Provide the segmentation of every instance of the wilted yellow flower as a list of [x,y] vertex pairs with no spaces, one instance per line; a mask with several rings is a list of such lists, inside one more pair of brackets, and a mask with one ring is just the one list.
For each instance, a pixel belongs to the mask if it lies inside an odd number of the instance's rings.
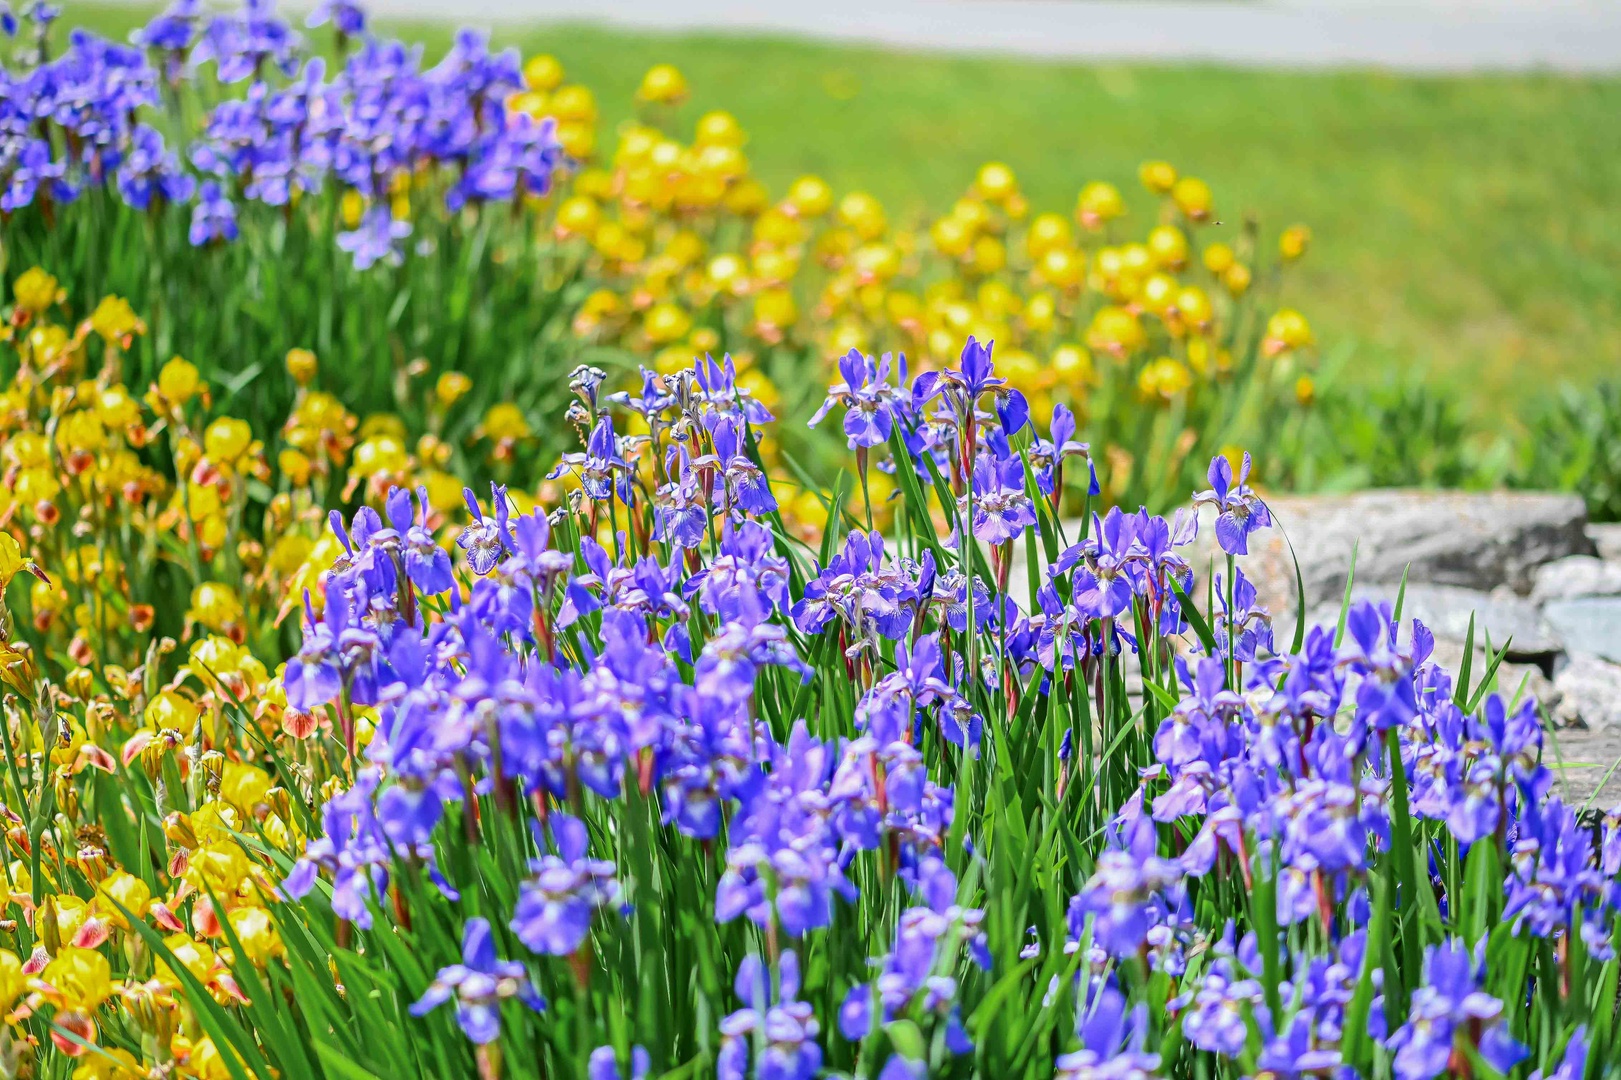
[[734,115],[724,110],[714,110],[704,114],[696,124],[694,139],[695,145],[701,147],[741,147],[746,140],[746,135]]
[[0,949],[0,1013],[8,1013],[27,990],[27,978],[22,971],[22,963],[16,954],[8,950]]
[[191,594],[191,603],[185,617],[215,632],[226,632],[229,628],[240,624],[244,614],[243,606],[236,593],[229,585],[216,582],[204,582],[194,587]]
[[684,76],[677,68],[669,64],[657,64],[646,72],[636,93],[637,99],[644,102],[662,104],[676,104],[684,100],[689,95],[689,88]]
[[664,301],[651,307],[644,318],[644,329],[650,341],[656,344],[666,344],[684,337],[691,327],[691,318],[679,305],[669,301]]
[[441,407],[448,408],[471,390],[472,384],[471,378],[462,372],[448,371],[441,374],[435,385],[435,398]]
[[235,464],[252,446],[252,428],[246,421],[228,417],[221,417],[210,424],[204,432],[204,447],[208,456],[216,462],[224,464]]
[[150,889],[143,880],[119,869],[97,883],[97,891],[117,904],[104,904],[107,921],[121,928],[128,929],[128,921],[119,909],[119,905],[138,918],[144,917],[150,907],[152,898]]
[[249,961],[262,968],[270,959],[283,955],[285,949],[270,913],[257,905],[237,909],[228,916],[231,927],[240,941]]
[[1182,362],[1170,357],[1161,357],[1146,365],[1138,375],[1138,388],[1144,397],[1155,397],[1168,400],[1188,389],[1192,382],[1192,374]]
[[227,762],[222,771],[219,792],[220,797],[246,815],[251,815],[257,805],[265,801],[266,796],[273,784],[268,774],[253,765],[236,762]]
[[55,958],[48,963],[40,978],[50,989],[48,996],[62,1008],[93,1012],[112,995],[110,964],[97,950],[64,946]]
[[1170,192],[1177,181],[1177,170],[1169,163],[1164,161],[1146,161],[1139,167],[1139,179],[1150,192],[1157,195],[1164,195]]
[[495,441],[527,439],[532,434],[532,430],[522,411],[514,404],[507,402],[498,402],[490,407],[484,418],[479,430],[483,436]]
[[1316,392],[1315,383],[1311,376],[1307,374],[1301,374],[1295,382],[1295,393],[1297,401],[1303,406],[1311,406],[1315,401]]
[[1176,181],[1171,193],[1172,199],[1180,210],[1189,218],[1197,222],[1203,222],[1210,217],[1213,205],[1213,197],[1209,186],[1202,180],[1195,177],[1184,177]]
[[1099,229],[1107,222],[1124,214],[1125,204],[1120,192],[1113,184],[1102,181],[1095,181],[1088,184],[1082,189],[1077,198],[1076,216],[1082,226],[1090,230]]
[[807,175],[799,178],[791,185],[786,199],[800,215],[809,218],[816,218],[828,212],[832,205],[833,195],[831,187],[820,177],[813,175]]
[[41,313],[54,303],[58,292],[58,280],[39,266],[34,266],[19,276],[14,284],[13,291],[17,305],[25,310],[35,314]]
[[136,316],[127,300],[110,294],[102,299],[90,317],[91,328],[109,343],[117,342],[136,334],[145,333],[145,323]]
[[1236,263],[1234,250],[1226,243],[1218,242],[1210,245],[1203,250],[1202,260],[1207,270],[1216,275],[1221,275]]
[[1312,239],[1312,234],[1309,227],[1297,224],[1284,230],[1280,237],[1279,244],[1280,255],[1286,261],[1295,261],[1304,255]]
[[839,203],[838,216],[841,223],[851,228],[864,240],[876,239],[883,233],[887,225],[885,213],[881,204],[876,198],[866,192],[856,191],[846,195]]
[[975,192],[982,198],[993,202],[1000,203],[1018,193],[1017,179],[1011,168],[1000,162],[993,161],[983,165],[978,172],[974,185]]
[[316,376],[318,369],[318,360],[313,351],[303,348],[293,348],[286,353],[285,364],[289,375],[301,386],[308,385]]
[[532,90],[546,92],[553,90],[561,85],[565,74],[563,66],[556,58],[548,54],[541,54],[530,58],[524,65],[523,74],[525,84]]
[[587,237],[594,236],[602,221],[601,209],[595,200],[586,195],[574,195],[564,201],[559,207],[556,217],[556,226],[563,235],[582,236]]
[[597,116],[597,107],[594,95],[588,88],[577,84],[559,87],[552,96],[552,112],[559,121],[575,121],[587,124],[595,123]]
[[157,383],[159,391],[170,403],[183,404],[191,399],[198,391],[202,385],[198,369],[195,365],[179,356],[174,356],[159,371]]
[[1252,275],[1250,269],[1242,263],[1234,262],[1221,274],[1223,284],[1230,294],[1235,297],[1241,297],[1248,289],[1252,280]]
[[1281,309],[1268,319],[1262,345],[1263,351],[1268,355],[1276,355],[1285,351],[1303,348],[1311,344],[1313,339],[1309,323],[1298,311],[1291,309]]

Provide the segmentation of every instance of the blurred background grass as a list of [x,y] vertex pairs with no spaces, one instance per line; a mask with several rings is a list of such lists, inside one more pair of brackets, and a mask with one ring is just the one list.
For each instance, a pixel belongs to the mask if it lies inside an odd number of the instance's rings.
[[[598,96],[607,126],[630,115],[634,88],[649,65],[670,61],[686,73],[694,95],[680,110],[684,127],[711,108],[730,109],[748,130],[754,171],[778,193],[802,172],[820,173],[840,191],[864,187],[900,217],[945,210],[985,160],[1000,159],[1015,169],[1035,208],[1069,211],[1083,182],[1103,178],[1134,189],[1139,162],[1161,157],[1213,184],[1223,230],[1236,231],[1246,209],[1264,207],[1269,235],[1298,220],[1311,225],[1316,239],[1290,290],[1326,345],[1354,344],[1348,376],[1374,383],[1418,377],[1455,395],[1477,422],[1513,424],[1523,398],[1565,380],[1583,388],[1621,365],[1621,79],[1544,75],[1407,76],[1380,72],[1276,72],[1197,66],[1111,65],[910,53],[759,37],[652,34],[578,25],[497,28],[496,39],[530,53],[550,52]],[[156,8],[68,3],[65,21],[122,38]],[[382,29],[441,51],[453,29],[445,25],[385,23]]]

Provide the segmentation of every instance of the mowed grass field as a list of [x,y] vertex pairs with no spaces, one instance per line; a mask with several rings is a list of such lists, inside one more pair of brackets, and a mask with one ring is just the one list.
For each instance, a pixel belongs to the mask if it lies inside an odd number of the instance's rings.
[[[497,28],[496,37],[529,53],[550,52],[597,94],[603,110],[602,142],[611,147],[613,125],[630,114],[641,73],[657,61],[677,64],[694,90],[677,117],[685,129],[708,108],[729,108],[751,133],[747,150],[758,174],[778,191],[802,172],[818,172],[840,189],[865,188],[901,217],[944,211],[987,159],[1013,166],[1036,209],[1070,210],[1078,187],[1091,178],[1118,182],[1143,214],[1151,204],[1134,179],[1141,160],[1163,157],[1214,185],[1222,230],[1236,231],[1247,212],[1259,213],[1269,236],[1295,221],[1310,224],[1316,240],[1288,292],[1327,346],[1351,344],[1348,374],[1363,379],[1422,378],[1456,391],[1481,421],[1510,420],[1526,398],[1565,380],[1583,385],[1621,368],[1621,79],[1538,74],[1419,77],[1380,72],[1262,72],[1203,66],[1093,65],[994,57],[961,57],[716,34],[656,35],[578,25]],[[152,9],[69,3],[64,21],[122,37]],[[450,26],[384,23],[383,30],[443,49]]]

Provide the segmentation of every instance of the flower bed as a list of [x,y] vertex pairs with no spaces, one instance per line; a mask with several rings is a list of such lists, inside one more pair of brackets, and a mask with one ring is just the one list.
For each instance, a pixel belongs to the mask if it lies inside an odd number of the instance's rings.
[[[797,229],[835,211],[824,185],[719,222],[686,261],[614,260],[602,235],[679,248],[692,206],[631,196],[642,158],[618,161],[588,242],[543,243],[587,204],[529,198],[553,147],[585,136],[529,115],[565,112],[560,72],[491,55],[472,37],[429,73],[402,49],[366,38],[329,86],[260,7],[200,28],[184,3],[147,28],[146,55],[82,38],[5,102],[53,100],[27,174],[10,173],[7,242],[60,256],[14,277],[0,397],[0,661],[7,896],[0,922],[0,1077],[755,1077],[1522,1076],[1595,1080],[1617,1060],[1621,809],[1602,817],[1555,796],[1535,703],[1496,683],[1501,653],[1450,674],[1431,660],[1432,634],[1392,605],[1342,604],[1336,622],[1278,639],[1242,568],[1258,532],[1276,527],[1245,452],[1225,448],[1221,417],[1264,404],[1307,331],[1294,316],[1258,320],[1205,244],[1200,261],[1229,292],[1202,330],[1183,287],[1158,311],[1166,268],[1064,291],[1046,278],[1080,243],[1040,217],[1009,247],[1018,195],[993,169],[932,238],[978,287],[915,324],[893,317],[887,259],[904,248],[866,201],[841,201],[827,273],[872,333],[914,333],[915,360],[841,347],[831,386],[794,368],[795,402],[768,375],[774,352],[712,360],[683,296],[706,294],[712,329],[778,347],[805,324],[760,318],[774,244],[751,232],[746,290],[704,292],[740,221]],[[1016,318],[1004,352],[970,335],[995,293],[985,240],[1025,252],[1057,318],[1099,333],[1108,374],[1083,391],[1033,360]],[[260,89],[218,100],[184,168],[132,120],[152,103],[122,101],[97,128],[99,93],[185,91],[181,49]],[[343,117],[327,171],[271,170],[276,140],[233,143],[227,120],[260,126],[293,115]],[[431,104],[419,155],[343,173],[376,102]],[[720,206],[747,187],[711,131],[696,147],[646,148]],[[1193,457],[1221,555],[1194,566],[1195,514],[1128,511],[1123,495],[1184,503]],[[1200,340],[1216,348],[1244,340],[1249,371],[1159,394]],[[1157,164],[1144,177],[1189,224],[1157,227],[1162,258],[1207,203]],[[88,237],[113,245],[106,277],[154,275],[132,302],[85,287]],[[407,359],[443,310],[468,351],[439,365]],[[220,326],[274,299],[234,363],[219,358]],[[602,340],[626,371],[556,364],[630,310]],[[250,283],[186,320],[183,287],[209,298],[223,266]],[[1094,187],[1081,199],[1081,229],[1103,226],[1117,198]],[[825,485],[792,452],[809,428],[830,465]],[[679,74],[655,69],[643,90],[652,105],[679,91]],[[800,342],[811,356],[835,342],[835,311]],[[570,296],[533,323],[493,316]],[[355,38],[349,5],[322,9]],[[1144,383],[1163,404],[1123,404]],[[521,350],[539,333],[550,369]],[[210,351],[169,352],[189,332]]]

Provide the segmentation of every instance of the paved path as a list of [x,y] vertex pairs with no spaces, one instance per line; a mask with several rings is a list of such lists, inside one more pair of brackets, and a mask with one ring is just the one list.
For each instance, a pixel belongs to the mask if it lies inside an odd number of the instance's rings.
[[1621,72],[1621,0],[1260,0],[1248,3],[1217,0],[794,0],[395,0],[371,0],[370,9],[377,15],[436,18],[484,23],[591,21],[652,30],[775,33],[902,47],[1104,60],[1205,61],[1259,67],[1306,68],[1373,65],[1412,71],[1513,70],[1543,68],[1575,72]]

